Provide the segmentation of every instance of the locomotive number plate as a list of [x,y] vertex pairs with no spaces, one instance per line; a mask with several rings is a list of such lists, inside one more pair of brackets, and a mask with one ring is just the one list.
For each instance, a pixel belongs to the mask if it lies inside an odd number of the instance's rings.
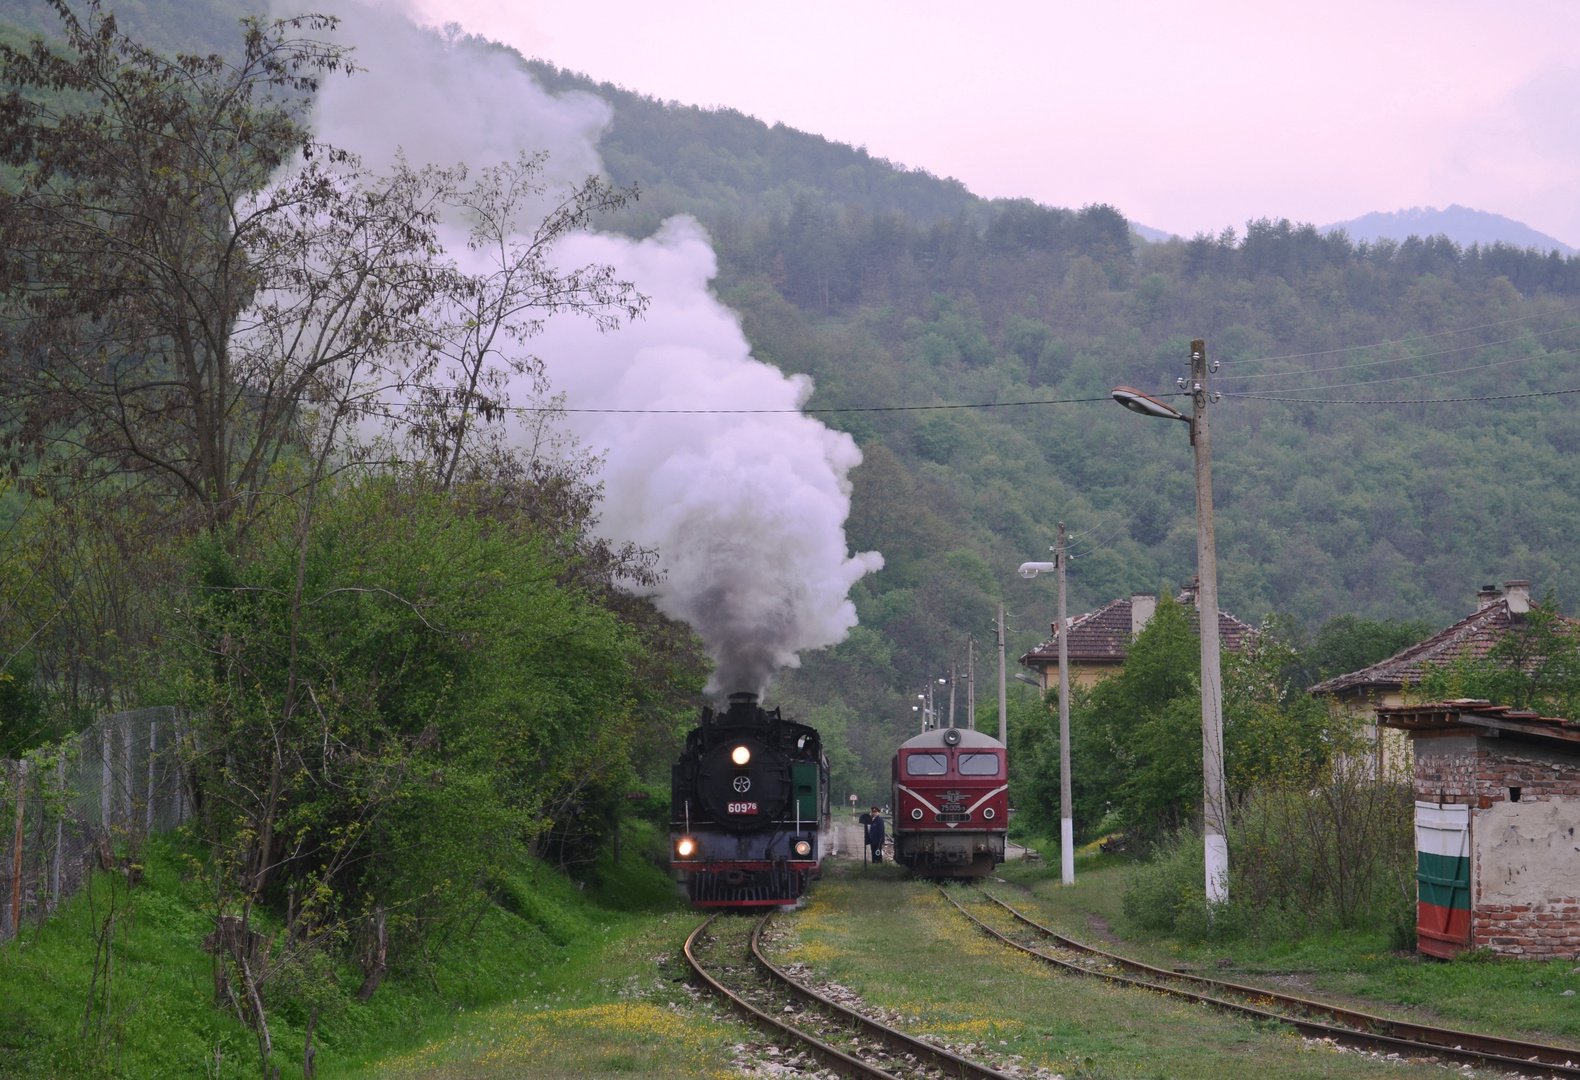
[[755,815],[759,813],[758,802],[752,801],[750,802],[730,802],[726,805],[728,814]]

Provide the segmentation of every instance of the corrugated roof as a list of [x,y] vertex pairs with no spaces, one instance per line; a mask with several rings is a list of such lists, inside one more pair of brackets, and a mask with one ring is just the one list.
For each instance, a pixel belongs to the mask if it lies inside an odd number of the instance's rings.
[[1573,745],[1580,742],[1580,723],[1563,718],[1543,716],[1534,712],[1516,710],[1508,706],[1495,705],[1484,699],[1456,699],[1449,701],[1415,705],[1381,706],[1374,709],[1379,725],[1411,731],[1447,731],[1462,729],[1477,733],[1488,730],[1514,733]]
[[[1131,639],[1132,599],[1123,597],[1070,620],[1067,652],[1070,663],[1123,663]],[[1239,651],[1248,636],[1256,632],[1253,626],[1220,609],[1219,628],[1221,648],[1233,652]],[[1056,624],[1051,629],[1053,635],[1020,658],[1020,664],[1037,667],[1044,662],[1056,662],[1058,651],[1058,628]],[[1177,597],[1177,602],[1185,606],[1193,631],[1199,626],[1195,605],[1195,590],[1186,590]]]
[[1407,683],[1419,685],[1429,666],[1448,664],[1460,659],[1477,659],[1487,655],[1506,631],[1513,626],[1518,616],[1510,613],[1507,598],[1500,598],[1437,634],[1367,668],[1328,679],[1309,688],[1310,693],[1320,695],[1377,690],[1398,690]]

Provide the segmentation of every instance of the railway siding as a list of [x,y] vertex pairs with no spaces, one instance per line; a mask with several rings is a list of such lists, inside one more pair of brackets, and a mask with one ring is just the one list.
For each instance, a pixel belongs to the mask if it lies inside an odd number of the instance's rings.
[[[1352,1077],[1381,1075],[1377,1059],[1306,1042],[1278,1021],[1250,1021],[1164,995],[1064,973],[1030,956],[1013,954],[957,916],[936,888],[906,879],[894,867],[834,867],[800,912],[774,917],[782,936],[765,950],[778,966],[795,971],[809,985],[834,984],[863,999],[865,1010],[918,1037],[931,1039],[1008,1074],[1076,1077],[1167,1076],[1174,1078]],[[1441,1064],[1394,1062],[1385,1066],[1388,1077],[1444,1076]]]
[[[1580,1055],[1570,1049],[1381,1018],[1268,990],[1168,971],[1074,941],[1038,924],[991,894],[978,890],[979,896],[1053,944],[1033,946],[1014,933],[995,926],[945,893],[951,905],[984,932],[1013,949],[1069,971],[1083,973],[1142,990],[1163,993],[1266,1021],[1288,1024],[1305,1035],[1307,1044],[1361,1051],[1384,1060],[1438,1064],[1445,1061],[1499,1068],[1523,1077],[1527,1069],[1540,1076],[1580,1077]],[[1311,1015],[1325,1015],[1345,1023],[1313,1022]]]

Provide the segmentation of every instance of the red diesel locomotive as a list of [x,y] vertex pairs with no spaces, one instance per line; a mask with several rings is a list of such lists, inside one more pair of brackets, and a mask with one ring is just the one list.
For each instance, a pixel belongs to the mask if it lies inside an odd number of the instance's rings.
[[946,728],[927,731],[903,743],[892,761],[893,790],[892,803],[895,860],[919,875],[930,878],[987,876],[1004,859],[1008,816],[1006,748],[989,735],[967,729]]

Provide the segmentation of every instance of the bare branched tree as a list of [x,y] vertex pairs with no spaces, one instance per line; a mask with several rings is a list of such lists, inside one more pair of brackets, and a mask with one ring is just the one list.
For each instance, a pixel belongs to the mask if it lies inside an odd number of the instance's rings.
[[414,442],[443,486],[453,486],[464,463],[498,447],[499,423],[512,407],[507,388],[513,376],[525,377],[535,395],[547,390],[542,362],[526,348],[550,315],[572,312],[589,317],[605,332],[642,315],[649,302],[630,281],[619,279],[613,266],[597,264],[562,270],[553,259],[554,246],[568,234],[585,229],[597,214],[619,209],[637,197],[635,189],[619,190],[597,177],[555,196],[541,179],[548,156],[542,152],[478,171],[476,180],[469,182],[464,167],[456,169],[454,188],[445,194],[450,207],[469,227],[467,247],[482,269],[456,272],[432,311],[422,357],[399,386],[397,396],[403,410],[395,425]]
[[[470,183],[465,169],[413,168],[403,161],[376,177],[351,156],[313,141],[304,112],[323,75],[349,68],[343,50],[302,36],[334,25],[328,16],[246,22],[242,58],[161,56],[123,36],[94,0],[83,22],[55,0],[68,48],[59,53],[39,38],[25,51],[0,44],[0,159],[15,175],[0,191],[0,293],[7,347],[0,373],[1,427],[13,470],[46,455],[60,491],[96,477],[130,475],[210,526],[249,515],[283,455],[320,459],[326,431],[342,438],[368,413],[383,413],[448,485],[485,424],[501,419],[512,374],[541,380],[541,364],[522,347],[555,312],[580,312],[606,329],[640,315],[647,301],[608,265],[563,269],[552,258],[554,243],[636,196],[595,178],[553,197],[542,181],[544,154],[480,170]],[[477,273],[460,269],[441,247],[439,227],[446,213],[464,222]]]
[[[276,21],[244,20],[241,58],[157,55],[118,32],[114,17],[92,0],[83,21],[61,0],[53,0],[65,40],[61,51],[38,37],[26,50],[0,45],[0,77],[9,89],[0,102],[0,159],[14,174],[0,192],[0,299],[5,304],[4,429],[14,468],[23,456],[55,452],[67,481],[117,473],[143,476],[221,519],[233,512],[236,493],[254,488],[284,441],[294,403],[279,400],[287,387],[255,386],[237,366],[231,340],[238,318],[269,283],[260,279],[280,202],[256,198],[277,171],[313,148],[301,113],[323,74],[347,68],[344,50],[298,35],[328,29],[334,20],[316,15]],[[335,189],[298,186],[284,195],[311,198]]]

